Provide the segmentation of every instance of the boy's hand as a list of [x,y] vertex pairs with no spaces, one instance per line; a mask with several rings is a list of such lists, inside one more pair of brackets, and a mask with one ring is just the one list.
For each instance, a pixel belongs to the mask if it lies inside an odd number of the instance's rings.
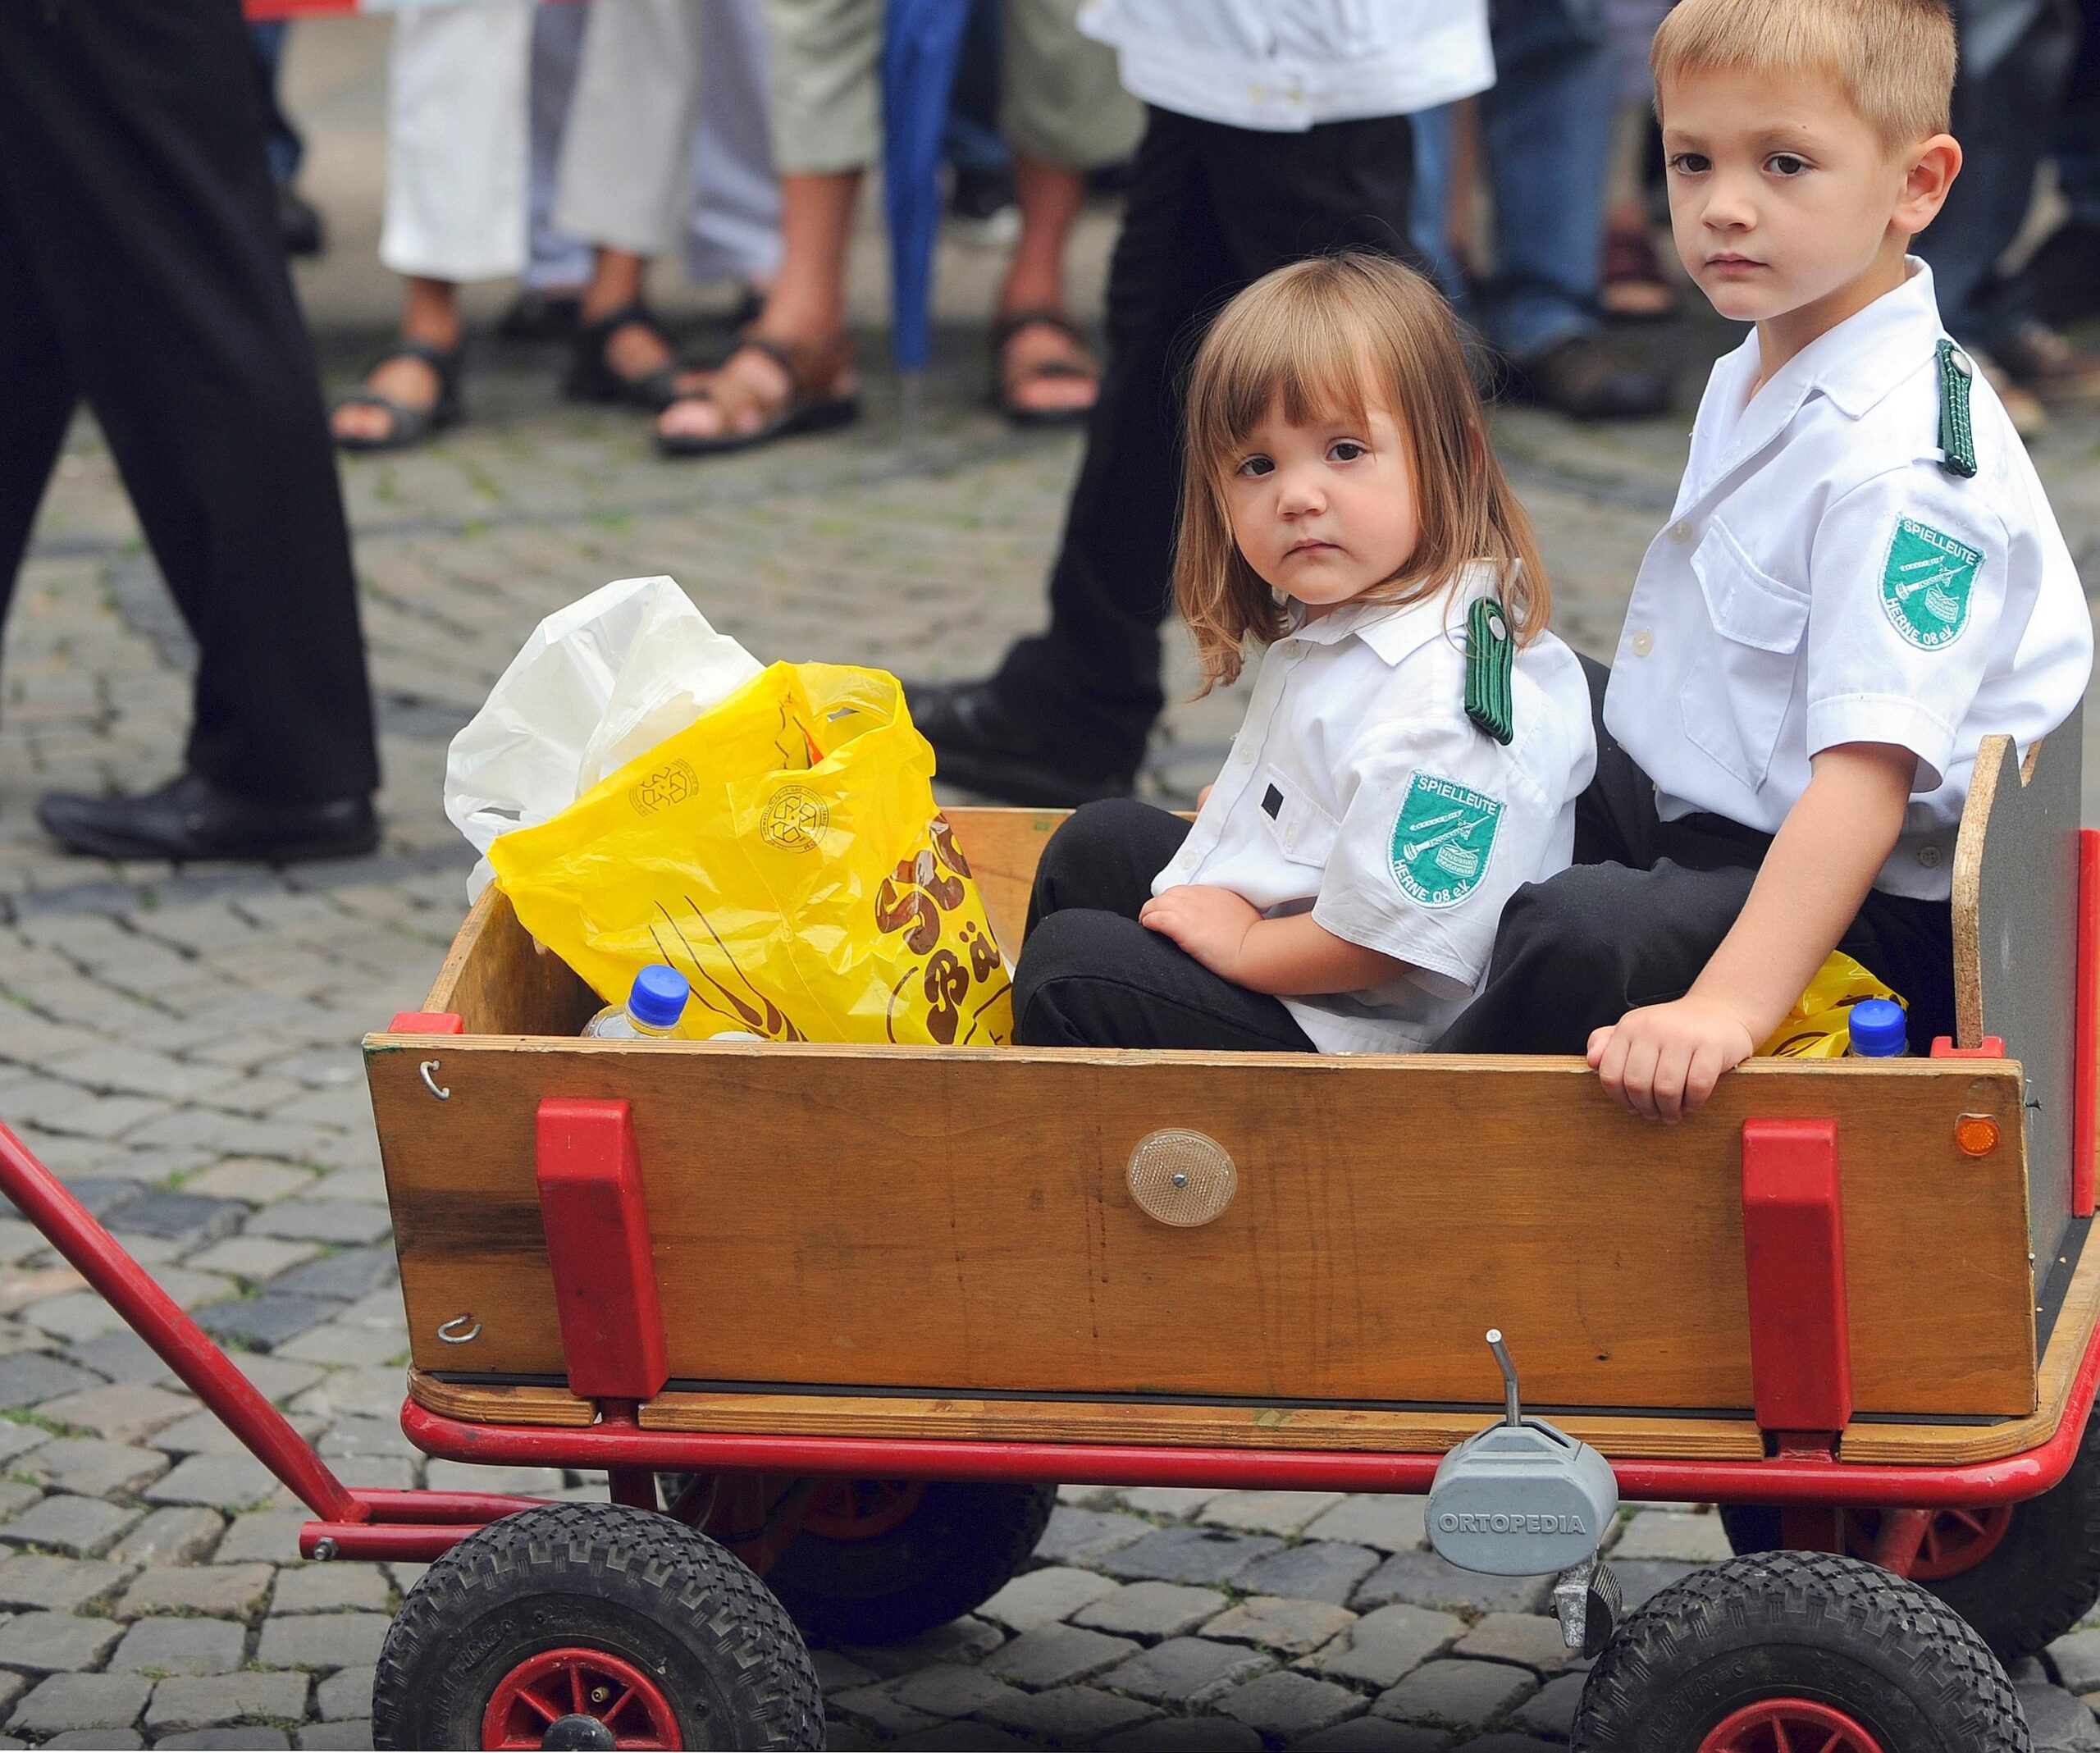
[[1756,1043],[1743,1020],[1726,1005],[1692,993],[1674,1002],[1632,1010],[1614,1025],[1592,1032],[1586,1057],[1609,1093],[1634,1113],[1673,1124],[1705,1102],[1723,1074],[1755,1052]]
[[1227,979],[1239,980],[1238,969],[1249,931],[1262,919],[1260,911],[1238,893],[1215,886],[1191,884],[1173,887],[1145,902],[1139,915],[1140,924],[1171,940],[1208,969]]

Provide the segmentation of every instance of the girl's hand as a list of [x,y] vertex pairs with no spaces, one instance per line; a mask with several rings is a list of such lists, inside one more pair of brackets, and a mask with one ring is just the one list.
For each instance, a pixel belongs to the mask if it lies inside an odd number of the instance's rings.
[[1258,910],[1239,894],[1227,889],[1208,885],[1180,885],[1169,889],[1144,903],[1139,915],[1139,923],[1167,938],[1210,970],[1229,980],[1236,980],[1247,934],[1262,918]]
[[1722,1075],[1755,1052],[1756,1044],[1744,1021],[1725,1004],[1694,993],[1673,1002],[1632,1010],[1616,1024],[1592,1032],[1586,1056],[1609,1093],[1637,1115],[1673,1124],[1705,1103]]
[[1201,787],[1197,796],[1196,805],[1198,812],[1206,806],[1208,800],[1215,787],[1215,781]]

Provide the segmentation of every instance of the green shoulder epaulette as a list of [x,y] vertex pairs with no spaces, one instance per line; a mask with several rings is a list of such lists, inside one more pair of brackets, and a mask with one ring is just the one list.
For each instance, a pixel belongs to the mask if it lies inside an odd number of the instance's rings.
[[1514,646],[1502,608],[1494,600],[1484,597],[1475,600],[1469,612],[1467,631],[1465,709],[1468,719],[1500,744],[1508,745],[1513,737],[1513,687]]
[[1938,345],[1939,406],[1938,442],[1942,453],[1941,466],[1949,474],[1965,478],[1974,477],[1978,469],[1970,412],[1970,386],[1974,371],[1973,362],[1952,340],[1942,337]]

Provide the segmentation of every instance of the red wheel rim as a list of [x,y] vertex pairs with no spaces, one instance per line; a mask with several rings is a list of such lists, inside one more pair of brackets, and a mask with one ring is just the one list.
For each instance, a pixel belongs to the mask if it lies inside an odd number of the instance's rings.
[[801,1522],[802,1530],[835,1541],[852,1542],[876,1538],[901,1526],[922,1501],[927,1488],[925,1481],[847,1479],[821,1481],[808,1500]]
[[[2016,1505],[2006,1504],[1979,1508],[1952,1508],[1939,1510],[1931,1518],[1908,1574],[1911,1579],[1922,1583],[1947,1579],[1971,1569],[2000,1546],[2012,1524]],[[1871,1559],[1882,1520],[1879,1511],[1855,1509],[1846,1511],[1847,1547],[1854,1556]]]
[[569,1714],[595,1718],[613,1732],[616,1746],[624,1749],[682,1749],[683,1744],[671,1703],[654,1680],[632,1664],[600,1650],[564,1646],[543,1652],[518,1665],[500,1682],[484,1713],[481,1746],[485,1749],[538,1749],[552,1723]]
[[1827,1705],[1806,1700],[1782,1698],[1763,1701],[1734,1711],[1707,1733],[1697,1753],[1883,1753],[1880,1742],[1848,1714]]

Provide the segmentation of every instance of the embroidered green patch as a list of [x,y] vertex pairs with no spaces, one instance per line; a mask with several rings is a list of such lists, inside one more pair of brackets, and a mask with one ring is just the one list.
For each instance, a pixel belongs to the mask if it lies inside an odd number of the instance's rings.
[[1390,848],[1391,874],[1400,892],[1422,906],[1435,908],[1456,905],[1478,886],[1487,869],[1504,806],[1500,801],[1436,775],[1419,771],[1414,775],[1394,824]]
[[1897,519],[1887,553],[1881,582],[1882,601],[1891,623],[1906,641],[1921,649],[1933,651],[1959,638],[1969,622],[1971,596],[1984,554],[1925,524],[1905,516]]

